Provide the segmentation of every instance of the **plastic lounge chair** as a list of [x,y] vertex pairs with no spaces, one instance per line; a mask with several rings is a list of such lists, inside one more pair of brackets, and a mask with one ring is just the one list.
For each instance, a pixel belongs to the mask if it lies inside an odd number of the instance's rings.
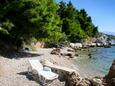
[[58,74],[55,73],[51,71],[51,69],[47,67],[43,67],[43,65],[38,61],[40,60],[29,60],[30,65],[31,63],[31,68],[28,70],[33,73],[34,72],[36,71],[37,75],[38,73],[39,79],[39,80],[42,84],[43,85],[47,84],[47,83],[52,81],[58,78]]

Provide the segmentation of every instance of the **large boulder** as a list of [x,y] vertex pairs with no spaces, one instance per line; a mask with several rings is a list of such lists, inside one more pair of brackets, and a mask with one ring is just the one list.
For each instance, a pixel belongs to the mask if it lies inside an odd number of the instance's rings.
[[110,68],[108,75],[108,77],[113,78],[115,78],[115,60],[114,60]]
[[115,59],[114,59],[109,71],[109,72],[106,76],[105,78],[108,85],[109,86],[115,86]]
[[70,43],[70,47],[74,49],[82,48],[82,46],[83,48],[82,43]]
[[78,73],[73,72],[71,73],[66,73],[65,78],[66,82],[66,86],[77,86],[80,82],[82,80]]
[[[92,85],[91,80],[87,78],[83,78],[83,80],[77,73],[73,72],[74,73],[69,74],[71,73],[66,74],[65,78],[66,76],[66,84],[67,82],[66,86],[94,86],[96,85]],[[98,85],[97,84],[97,86],[98,86]],[[100,85],[99,84],[99,86],[100,86]]]
[[111,86],[115,86],[115,78],[112,78],[110,82],[110,84]]

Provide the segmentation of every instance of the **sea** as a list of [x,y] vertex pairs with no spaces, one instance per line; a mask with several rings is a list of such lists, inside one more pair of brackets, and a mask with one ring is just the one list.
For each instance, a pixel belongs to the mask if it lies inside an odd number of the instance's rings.
[[[112,48],[107,48],[99,47],[91,48],[84,50],[76,52],[80,55],[76,58],[76,59],[74,63],[77,67],[82,73],[81,73],[84,77],[84,75],[91,76],[103,76],[107,74],[112,63],[112,62],[115,58],[115,46],[110,47]],[[90,53],[90,57],[89,55]]]

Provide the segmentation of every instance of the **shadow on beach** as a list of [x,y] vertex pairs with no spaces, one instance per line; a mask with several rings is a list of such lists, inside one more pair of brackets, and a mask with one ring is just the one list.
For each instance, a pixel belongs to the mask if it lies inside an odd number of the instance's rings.
[[26,78],[30,80],[35,81],[32,76],[28,74],[28,71],[23,72],[17,73],[17,74],[26,76]]
[[[42,82],[40,82],[40,80],[39,80],[39,76],[35,74],[34,76],[33,74],[29,74],[28,71],[21,72],[17,73],[18,75],[23,75],[23,76],[26,76],[27,79],[31,81],[34,81],[39,84],[39,86],[44,86]],[[54,84],[56,84],[56,86],[60,86],[61,84],[59,84],[59,83],[63,83],[62,86],[70,86],[68,85],[68,82],[66,82],[66,80],[64,79],[64,77],[62,78],[62,76],[60,74],[59,77],[56,79],[48,82],[47,83],[45,86],[55,86]],[[58,83],[58,84],[57,84]]]
[[6,58],[13,59],[13,58],[16,59],[23,58],[34,57],[41,56],[43,54],[35,53],[27,52],[21,51],[17,51],[13,49],[6,49],[2,47],[2,49],[0,46],[0,56],[2,56]]
[[34,81],[39,84],[39,86],[47,86],[51,83],[54,81],[51,81],[45,85],[42,84],[44,83],[40,82],[38,75],[34,74],[36,75],[29,74],[28,71],[26,71],[24,72],[17,73],[17,74],[26,76],[27,79],[31,81]]

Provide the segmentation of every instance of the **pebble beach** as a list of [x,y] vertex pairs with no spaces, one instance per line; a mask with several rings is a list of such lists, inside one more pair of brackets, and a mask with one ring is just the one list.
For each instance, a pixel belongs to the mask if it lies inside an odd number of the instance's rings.
[[[33,53],[37,53],[39,55],[37,56],[32,56],[31,58],[31,53],[29,57],[26,56],[21,58],[22,57],[18,58],[15,57],[14,59],[12,56],[12,59],[0,56],[0,86],[40,86],[40,84],[38,82],[31,78],[31,76],[28,76],[27,72],[28,70],[28,68],[30,65],[28,61],[30,59],[47,59],[51,62],[57,65],[59,65],[75,69],[74,65],[72,65],[72,60],[66,58],[60,57],[57,55],[51,55],[50,53],[52,49],[38,49],[38,51],[36,52],[31,52],[33,55]],[[64,85],[65,83],[66,82],[61,82],[57,79],[58,80],[55,80],[50,84],[47,86],[66,86]]]

